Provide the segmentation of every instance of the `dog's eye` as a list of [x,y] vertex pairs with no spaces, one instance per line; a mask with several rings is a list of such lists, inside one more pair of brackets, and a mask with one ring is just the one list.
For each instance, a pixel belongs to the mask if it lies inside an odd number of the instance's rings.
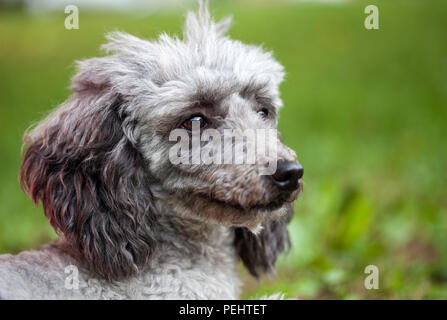
[[268,109],[264,108],[263,108],[259,110],[258,111],[257,113],[264,118],[266,118],[267,117],[269,113]]
[[199,126],[200,130],[204,129],[207,125],[207,123],[204,117],[199,115],[196,115],[187,120],[182,123],[182,127],[188,131],[190,131],[190,133],[193,129],[193,123],[196,121]]

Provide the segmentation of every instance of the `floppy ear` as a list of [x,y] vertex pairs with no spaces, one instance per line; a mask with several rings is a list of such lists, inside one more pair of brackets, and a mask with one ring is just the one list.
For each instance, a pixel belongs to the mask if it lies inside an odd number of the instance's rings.
[[142,157],[123,133],[123,123],[126,116],[122,106],[123,102],[119,94],[114,93],[107,82],[101,82],[96,72],[89,72],[93,76],[97,76],[94,80],[87,78],[89,73],[84,71],[76,76],[72,87],[75,91],[69,100],[35,128],[24,140],[28,147],[25,153],[20,175],[22,187],[37,205],[41,201],[46,216],[53,227],[58,233],[62,233],[78,258],[83,260],[92,271],[109,280],[115,280],[129,276],[137,272],[141,266],[145,265],[153,253],[155,244],[151,229],[154,223],[154,208]]
[[241,227],[235,228],[235,244],[236,250],[243,263],[253,277],[259,278],[261,273],[272,274],[275,270],[275,264],[279,255],[291,246],[287,225],[291,220],[293,213],[293,209],[291,206],[286,216],[279,220],[271,221],[262,224],[263,228],[260,233],[255,234],[247,228]]

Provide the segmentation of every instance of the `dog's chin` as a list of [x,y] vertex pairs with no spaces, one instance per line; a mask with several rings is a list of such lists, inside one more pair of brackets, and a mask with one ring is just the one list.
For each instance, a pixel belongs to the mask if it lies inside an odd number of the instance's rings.
[[242,212],[253,212],[251,211],[260,212],[272,212],[282,207],[285,203],[285,201],[275,200],[268,202],[260,202],[249,205],[244,205],[239,203],[235,201],[226,201],[220,200],[216,198],[202,196],[200,195],[203,201],[216,204],[226,209],[231,209],[236,210]]
[[178,200],[170,202],[176,212],[182,216],[198,219],[205,222],[217,223],[226,226],[246,227],[255,232],[263,222],[277,220],[286,215],[293,209],[293,202],[299,194],[299,189],[290,195],[287,199],[274,199],[268,202],[262,201],[248,205],[244,205],[234,201],[223,201],[219,199],[199,194],[192,194],[179,196]]

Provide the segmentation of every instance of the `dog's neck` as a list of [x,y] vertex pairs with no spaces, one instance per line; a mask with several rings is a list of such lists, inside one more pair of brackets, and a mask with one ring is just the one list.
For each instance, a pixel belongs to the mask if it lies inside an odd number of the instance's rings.
[[199,254],[209,254],[211,249],[221,252],[226,252],[234,254],[234,231],[231,227],[227,227],[211,222],[206,222],[196,219],[182,216],[162,205],[157,215],[156,224],[154,227],[158,229],[155,233],[157,243],[164,248],[170,248],[174,250],[179,250],[188,256],[196,256]]
[[[159,231],[155,232],[157,244],[156,257],[152,259],[149,267],[143,276],[144,282],[152,282],[154,273],[163,279],[164,283],[171,283],[173,287],[179,286],[184,287],[183,279],[197,278],[197,282],[193,286],[187,285],[187,297],[194,297],[200,299],[233,299],[238,297],[240,289],[240,284],[237,273],[237,256],[234,243],[234,230],[230,227],[226,227],[215,223],[205,222],[195,219],[183,217],[169,211],[165,210],[158,213],[156,227]],[[167,298],[179,298],[176,296],[170,296]]]
[[[156,221],[154,227],[158,229],[153,233],[159,245],[171,247],[175,249],[182,247],[183,252],[193,256],[203,252],[205,248],[214,248],[221,251],[223,250],[234,252],[234,232],[233,228],[224,226],[210,220],[206,221],[197,217],[191,217],[175,211],[171,204],[171,195],[165,191],[160,182],[154,182],[151,186],[151,192],[154,198]],[[157,181],[154,177],[150,178]]]

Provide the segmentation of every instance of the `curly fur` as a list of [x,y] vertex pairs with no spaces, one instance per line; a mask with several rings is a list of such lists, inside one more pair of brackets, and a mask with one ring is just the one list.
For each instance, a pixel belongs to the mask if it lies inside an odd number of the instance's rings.
[[[50,223],[60,235],[59,240],[39,250],[0,256],[0,298],[155,298],[233,299],[237,297],[239,289],[236,268],[238,256],[252,275],[257,277],[263,272],[272,273],[278,256],[290,243],[286,226],[292,215],[291,204],[300,190],[281,200],[282,205],[270,210],[259,208],[278,200],[279,196],[268,180],[256,174],[259,164],[238,166],[176,166],[169,162],[167,154],[172,144],[166,136],[182,120],[199,110],[216,120],[216,129],[277,128],[277,109],[281,106],[278,87],[283,77],[283,69],[270,52],[229,39],[225,34],[232,19],[213,22],[205,6],[201,4],[198,14],[188,13],[183,41],[163,34],[157,41],[146,41],[121,32],[108,35],[109,42],[102,47],[111,55],[78,62],[78,71],[72,82],[73,95],[25,137],[27,147],[20,174],[22,187],[36,204],[40,202]],[[71,291],[64,286],[67,275],[64,270],[69,264],[79,267],[79,288]],[[294,152],[280,143],[278,159],[295,160]],[[259,104],[271,110],[272,118],[261,120],[254,111]]]

